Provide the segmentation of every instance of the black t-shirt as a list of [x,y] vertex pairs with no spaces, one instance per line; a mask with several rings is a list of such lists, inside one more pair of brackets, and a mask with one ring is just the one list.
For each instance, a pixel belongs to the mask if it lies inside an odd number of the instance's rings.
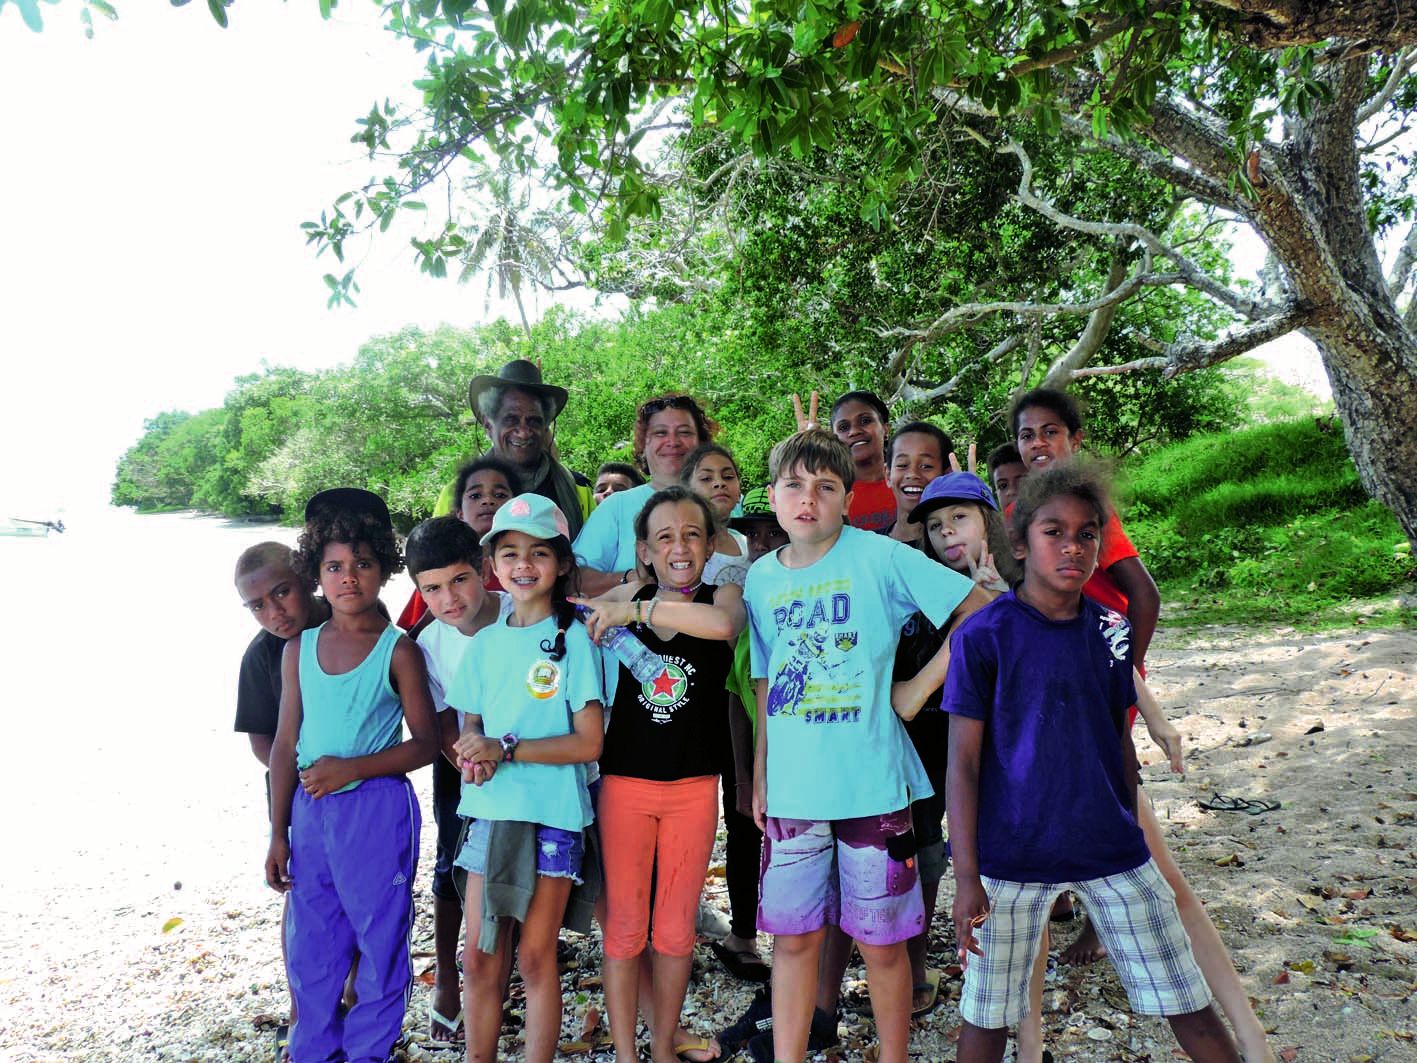
[[[937,689],[928,696],[924,705],[913,719],[905,723],[906,730],[913,743],[937,795],[943,797],[948,755],[949,717],[941,709],[942,690]],[[893,682],[911,679],[926,665],[945,642],[945,634],[920,613],[915,613],[902,631],[893,669]]]
[[[665,666],[657,680],[641,685],[622,663],[600,764],[602,774],[668,781],[719,774],[729,739],[725,681],[733,662],[733,648],[727,641],[701,639],[678,633],[665,641],[646,625],[633,630],[646,646],[664,659]],[[715,587],[704,584],[694,596],[693,602],[712,604]],[[653,596],[654,587],[646,587],[635,596],[644,600]]]
[[238,683],[237,709],[234,730],[243,733],[274,735],[277,729],[282,686],[281,666],[282,656],[286,641],[262,629],[248,646],[241,661]]

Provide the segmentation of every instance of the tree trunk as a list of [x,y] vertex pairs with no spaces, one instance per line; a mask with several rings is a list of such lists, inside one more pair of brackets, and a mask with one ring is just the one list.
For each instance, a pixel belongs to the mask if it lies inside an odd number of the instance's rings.
[[1334,65],[1327,75],[1334,97],[1307,120],[1289,122],[1279,164],[1280,186],[1259,191],[1255,222],[1284,268],[1297,295],[1315,311],[1305,330],[1321,353],[1350,452],[1365,489],[1393,513],[1410,543],[1417,549],[1417,355],[1417,339],[1404,323],[1390,293],[1367,221],[1356,140],[1356,111],[1368,91],[1366,59],[1358,58]]
[[[1351,316],[1305,330],[1321,352],[1349,450],[1367,492],[1391,510],[1413,548],[1417,551],[1417,430],[1417,344],[1391,309],[1359,305]],[[1388,311],[1375,316],[1376,309]]]

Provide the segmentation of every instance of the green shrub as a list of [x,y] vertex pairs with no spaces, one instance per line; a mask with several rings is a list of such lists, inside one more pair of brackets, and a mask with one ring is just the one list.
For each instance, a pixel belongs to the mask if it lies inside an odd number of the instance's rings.
[[1392,514],[1364,493],[1337,425],[1326,419],[1305,418],[1236,432],[1195,437],[1153,453],[1129,466],[1119,492],[1128,532],[1169,603],[1187,605],[1234,620],[1296,620],[1339,603],[1386,594],[1417,573],[1410,555],[1394,549],[1404,538]]

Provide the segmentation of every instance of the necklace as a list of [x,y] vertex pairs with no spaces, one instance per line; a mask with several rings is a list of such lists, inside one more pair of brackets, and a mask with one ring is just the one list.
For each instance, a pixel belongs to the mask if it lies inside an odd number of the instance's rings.
[[687,597],[695,594],[703,584],[702,578],[694,582],[691,586],[681,588],[677,587],[667,587],[662,584],[660,584],[658,589],[672,591]]

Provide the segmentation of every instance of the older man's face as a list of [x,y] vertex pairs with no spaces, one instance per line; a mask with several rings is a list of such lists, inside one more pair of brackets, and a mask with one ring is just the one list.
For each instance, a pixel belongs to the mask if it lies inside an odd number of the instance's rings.
[[539,464],[550,444],[551,426],[546,420],[542,404],[536,396],[520,390],[510,389],[504,393],[495,417],[486,427],[491,439],[493,451],[499,456],[522,468],[532,468]]

